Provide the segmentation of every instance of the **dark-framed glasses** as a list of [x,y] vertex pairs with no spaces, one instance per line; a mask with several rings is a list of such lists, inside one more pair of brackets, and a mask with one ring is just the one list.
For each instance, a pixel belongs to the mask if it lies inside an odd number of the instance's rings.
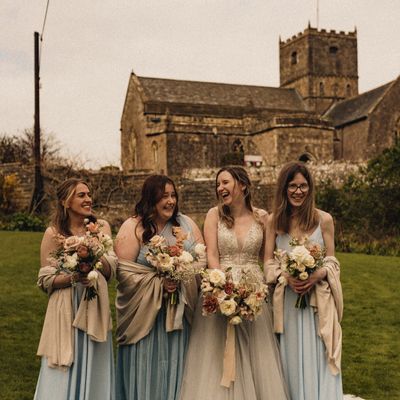
[[299,185],[292,183],[290,184],[289,184],[287,188],[290,193],[295,193],[299,188],[302,193],[306,193],[309,189],[309,185],[307,183],[303,183]]

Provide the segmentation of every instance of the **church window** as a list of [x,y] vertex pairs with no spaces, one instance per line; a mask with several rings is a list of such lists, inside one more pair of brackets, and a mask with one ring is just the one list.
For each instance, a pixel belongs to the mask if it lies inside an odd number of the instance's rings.
[[346,86],[346,97],[351,97],[352,93],[351,92],[351,86],[352,85],[348,84]]
[[333,87],[333,93],[334,97],[338,97],[338,91],[339,87],[338,84],[334,84]]
[[299,161],[304,162],[305,162],[305,163],[310,161],[311,160],[311,156],[309,154],[305,153],[306,154],[302,154],[299,158]]
[[336,55],[338,51],[338,47],[336,46],[330,46],[329,49],[329,53],[333,55]]
[[321,82],[319,84],[319,92],[320,96],[323,96],[324,94],[324,84],[325,83]]
[[240,139],[237,139],[233,142],[232,147],[232,151],[235,153],[244,153],[244,149],[242,141]]
[[291,54],[291,64],[294,65],[298,63],[298,55],[296,51],[293,51]]
[[158,145],[156,141],[153,141],[152,146],[153,161],[156,166],[158,163]]

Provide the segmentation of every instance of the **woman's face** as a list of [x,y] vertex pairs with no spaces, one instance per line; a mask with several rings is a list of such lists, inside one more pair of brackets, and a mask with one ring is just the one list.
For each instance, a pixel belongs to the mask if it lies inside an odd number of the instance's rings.
[[91,194],[88,187],[84,183],[79,183],[76,187],[73,195],[67,206],[68,212],[80,216],[86,217],[92,215],[92,203]]
[[218,196],[224,205],[228,206],[232,205],[235,201],[242,200],[244,197],[243,193],[245,186],[237,182],[233,177],[228,171],[223,171],[218,175],[217,182],[217,192]]
[[308,195],[309,190],[309,186],[307,181],[305,177],[300,173],[296,173],[293,179],[288,183],[287,188],[287,195],[289,203],[293,207],[299,207],[303,204],[305,200]]
[[176,193],[173,185],[168,182],[165,186],[164,192],[162,198],[157,202],[155,207],[157,213],[157,217],[163,221],[168,221],[173,215],[176,205],[177,200],[176,197]]

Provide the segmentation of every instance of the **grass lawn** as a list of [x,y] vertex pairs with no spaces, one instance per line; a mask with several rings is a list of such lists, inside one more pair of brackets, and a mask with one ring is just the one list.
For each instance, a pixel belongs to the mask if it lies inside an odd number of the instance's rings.
[[[367,399],[380,400],[391,400],[400,399],[400,299],[398,285],[400,278],[400,258],[362,255],[358,254],[339,254],[339,258],[342,263],[342,278],[345,301],[345,314],[343,322],[343,380],[345,393],[351,393]],[[40,335],[47,302],[46,296],[35,286],[39,261],[39,249],[42,233],[0,232],[0,275],[0,339],[1,343],[0,362],[0,398],[4,400],[17,400],[32,399],[40,365],[39,360],[35,355]],[[110,300],[112,304],[115,297],[115,288],[112,284]]]

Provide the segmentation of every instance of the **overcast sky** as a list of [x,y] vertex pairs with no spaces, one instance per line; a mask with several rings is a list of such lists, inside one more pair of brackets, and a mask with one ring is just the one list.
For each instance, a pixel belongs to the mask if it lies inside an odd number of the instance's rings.
[[[43,38],[41,61],[41,126],[48,132],[53,132],[64,146],[66,155],[79,155],[87,161],[86,167],[95,167],[108,164],[119,165],[120,151],[120,119],[131,70],[141,76],[272,86],[279,87],[279,62],[278,49],[279,37],[286,39],[305,29],[309,20],[314,28],[317,23],[316,0],[50,0]],[[357,27],[358,40],[359,90],[363,92],[395,79],[400,73],[400,0],[319,0],[319,28],[352,31]],[[42,31],[47,0],[0,0],[0,76],[1,82],[0,117],[0,133],[17,134],[33,126],[33,31]]]

